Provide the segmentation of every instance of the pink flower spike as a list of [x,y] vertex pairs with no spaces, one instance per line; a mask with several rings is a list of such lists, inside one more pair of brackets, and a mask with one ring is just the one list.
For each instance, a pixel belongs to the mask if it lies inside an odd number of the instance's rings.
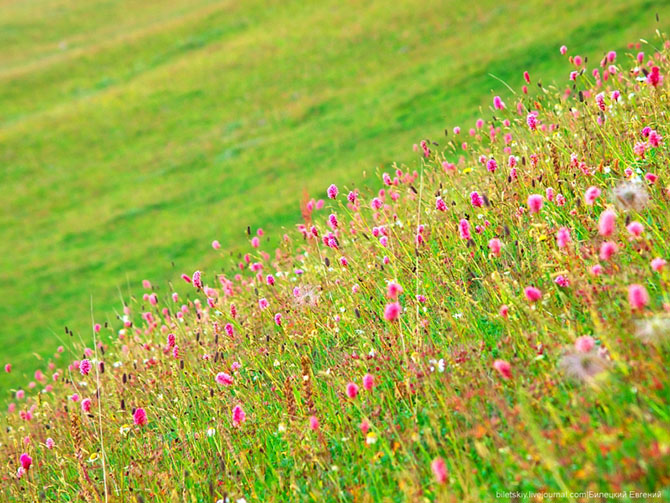
[[137,408],[133,414],[133,421],[135,425],[140,426],[144,426],[148,423],[147,416],[145,409],[141,408]]
[[592,206],[597,198],[601,195],[601,191],[598,187],[592,186],[586,190],[584,198],[587,205]]
[[370,391],[371,391],[374,386],[374,376],[368,373],[364,375],[363,380],[363,386],[365,390]]
[[79,370],[82,375],[87,376],[90,372],[92,368],[92,366],[91,362],[87,359],[84,359],[80,361],[79,366]]
[[493,365],[494,369],[498,371],[503,379],[511,379],[511,366],[506,360],[496,359]]
[[316,431],[318,430],[320,425],[318,420],[316,416],[312,415],[309,419],[309,426],[312,431]]
[[355,383],[351,382],[346,385],[346,393],[349,398],[352,399],[356,398],[357,394],[358,394],[359,388]]
[[234,426],[238,426],[246,420],[246,414],[240,405],[236,405],[233,409],[232,412],[232,416],[233,424]]
[[26,453],[22,453],[19,459],[21,465],[23,469],[27,471],[30,467],[32,464],[32,458]]
[[538,213],[541,209],[543,205],[543,199],[541,195],[537,194],[533,194],[529,196],[527,201],[529,209],[531,213]]
[[628,288],[628,298],[630,306],[633,311],[639,311],[643,309],[649,302],[649,296],[644,286],[637,284],[631,284]]
[[658,272],[665,267],[667,263],[665,259],[658,257],[659,258],[654,258],[651,262],[651,266],[654,271]]
[[332,184],[328,187],[327,192],[327,194],[330,199],[334,199],[337,197],[338,193],[338,189],[336,185]]
[[384,316],[385,320],[391,322],[395,321],[399,318],[402,308],[398,302],[394,302],[386,305],[384,312]]
[[494,238],[490,240],[488,245],[491,252],[495,257],[499,257],[501,253],[501,246],[502,248],[501,242],[498,238]]
[[448,473],[445,461],[440,457],[436,457],[431,463],[431,469],[436,481],[440,484],[445,484],[447,480]]
[[524,294],[528,301],[533,302],[540,300],[542,296],[542,292],[537,288],[533,286],[529,286],[524,289]]
[[214,240],[212,243],[212,248],[216,250],[220,249],[221,247],[221,245],[219,241],[218,240]]
[[215,380],[218,384],[224,386],[228,386],[233,384],[233,377],[226,373],[222,372],[221,372],[216,375]]
[[607,209],[601,213],[599,220],[599,234],[606,237],[610,236],[614,233],[615,229],[616,221],[616,215],[613,210]]
[[575,342],[575,346],[576,350],[582,353],[587,353],[591,351],[594,347],[595,343],[594,339],[590,336],[582,336],[577,338]]

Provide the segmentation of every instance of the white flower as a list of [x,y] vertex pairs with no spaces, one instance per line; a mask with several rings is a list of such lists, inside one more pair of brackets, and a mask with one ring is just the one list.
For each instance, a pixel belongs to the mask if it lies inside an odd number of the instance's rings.
[[208,437],[213,437],[216,433],[216,432],[215,428],[211,427],[209,428],[208,428],[206,432]]

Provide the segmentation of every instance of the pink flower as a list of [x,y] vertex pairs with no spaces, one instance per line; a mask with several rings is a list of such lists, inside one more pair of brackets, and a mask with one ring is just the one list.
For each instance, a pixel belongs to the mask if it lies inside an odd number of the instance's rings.
[[559,275],[554,280],[557,285],[561,287],[568,287],[570,283],[568,279],[564,276],[563,275]]
[[55,444],[54,440],[50,437],[46,439],[45,444],[48,449],[52,449],[55,445]]
[[473,207],[481,207],[483,204],[483,198],[476,191],[472,191],[470,195],[470,200]]
[[527,116],[527,124],[529,128],[533,131],[537,130],[537,119],[535,115],[536,114],[530,113]]
[[533,286],[529,286],[524,289],[524,293],[528,301],[533,302],[540,300],[542,296],[542,292],[537,288]]
[[506,107],[505,106],[503,102],[499,96],[495,96],[493,99],[493,105],[496,110],[502,110]]
[[498,238],[494,238],[490,240],[488,245],[491,252],[494,256],[499,257],[501,253],[501,242]]
[[374,386],[374,376],[368,373],[364,375],[363,380],[363,386],[367,391],[371,391]]
[[493,173],[497,170],[498,164],[497,166],[497,161],[493,158],[491,158],[487,161],[486,166],[488,171],[492,173]]
[[528,197],[527,203],[531,213],[538,213],[541,209],[543,205],[543,199],[541,195],[537,194],[533,194]]
[[598,187],[592,186],[586,190],[585,195],[585,203],[588,205],[593,205],[596,199],[601,195],[601,191]]
[[309,419],[309,426],[311,430],[316,431],[318,430],[320,425],[318,420],[316,416],[312,415]]
[[600,249],[599,256],[601,260],[605,261],[609,261],[612,256],[617,252],[618,248],[615,242],[610,241],[602,242]]
[[226,373],[222,372],[221,372],[216,375],[215,380],[219,385],[228,386],[233,384],[233,377]]
[[87,359],[84,359],[80,361],[79,366],[79,370],[81,374],[85,376],[89,374],[92,368],[92,366],[91,362]]
[[632,310],[636,311],[641,310],[649,303],[649,296],[644,286],[637,284],[631,284],[628,288],[628,299]]
[[658,272],[668,263],[663,258],[657,257],[659,258],[654,258],[651,262],[651,266],[654,271]]
[[82,410],[85,412],[90,412],[92,405],[91,399],[89,398],[85,398],[87,399],[82,400],[81,405]]
[[599,234],[603,236],[610,236],[614,233],[615,229],[616,219],[616,215],[613,210],[607,209],[601,213],[599,220]]
[[142,408],[138,408],[134,411],[133,416],[133,420],[135,425],[142,426],[146,425],[148,421],[146,411]]
[[221,248],[221,245],[219,241],[218,240],[214,240],[212,243],[212,245],[213,249],[217,250]]
[[327,192],[327,194],[330,199],[334,199],[337,197],[338,193],[338,189],[336,185],[332,184],[328,187]]
[[438,196],[436,199],[436,209],[439,211],[445,212],[447,210],[447,206],[445,202],[442,198]]
[[26,453],[22,453],[19,459],[21,465],[23,469],[27,471],[30,467],[32,464],[32,458]]
[[632,236],[639,237],[642,233],[644,230],[644,226],[640,222],[634,221],[629,224],[626,227],[628,231]]
[[4,369],[6,373],[10,373],[12,368],[11,364],[9,363],[7,363],[4,368]]
[[269,304],[267,300],[268,299],[262,298],[258,300],[259,306],[259,308],[262,309],[266,309],[269,305]]
[[349,382],[346,386],[346,393],[349,398],[352,399],[356,398],[357,394],[358,394],[359,388],[355,383],[351,382]]
[[440,484],[445,484],[447,480],[448,474],[446,464],[442,458],[438,457],[431,462],[431,469],[436,481]]
[[565,248],[571,241],[570,230],[565,227],[561,227],[557,232],[556,239],[558,248]]
[[660,74],[660,70],[658,66],[653,66],[650,73],[648,75],[646,80],[647,84],[652,85],[650,86],[657,87],[661,83],[663,79]]
[[199,271],[195,271],[192,276],[192,282],[195,287],[199,289],[203,287],[203,284],[201,278],[201,272]]
[[509,306],[505,305],[502,305],[499,309],[499,315],[503,318],[507,319],[509,315]]
[[403,289],[401,285],[394,281],[392,281],[388,283],[387,290],[387,296],[392,299],[396,299],[403,291]]
[[274,321],[277,326],[281,326],[282,324],[282,317],[281,313],[276,313],[274,317]]
[[559,50],[561,55],[565,55],[567,52],[567,47],[564,45],[562,45]]
[[466,240],[470,240],[471,238],[470,227],[469,221],[465,219],[461,219],[459,223],[459,233],[461,238]]
[[594,347],[595,343],[594,339],[590,336],[582,336],[577,338],[575,342],[575,346],[576,350],[583,353],[587,353],[591,351]]
[[398,319],[401,312],[401,307],[398,302],[394,302],[386,305],[384,312],[384,317],[386,321],[392,322]]
[[511,366],[506,360],[496,359],[493,365],[494,369],[499,372],[504,379],[508,379],[511,378]]
[[234,426],[238,426],[246,420],[246,414],[240,405],[236,405],[233,409],[232,412],[232,416],[233,424]]

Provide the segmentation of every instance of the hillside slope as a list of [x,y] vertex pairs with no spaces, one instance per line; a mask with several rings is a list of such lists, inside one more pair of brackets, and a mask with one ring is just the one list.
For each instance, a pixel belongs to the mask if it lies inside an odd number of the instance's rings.
[[245,251],[234,268],[187,269],[175,290],[146,281],[142,298],[126,299],[119,317],[107,323],[95,319],[91,338],[71,336],[16,394],[0,430],[3,500],[109,501],[488,501],[520,494],[552,493],[555,500],[579,501],[608,500],[588,492],[638,491],[627,499],[667,500],[670,496],[670,388],[667,373],[670,357],[668,210],[670,199],[668,135],[670,44],[664,35],[587,62],[576,45],[554,50],[569,84],[549,85],[534,73],[524,74],[525,83],[493,97],[488,111],[472,125],[448,123],[447,136],[417,142],[413,150],[417,169],[393,166],[364,186],[325,183],[320,192],[325,200],[305,199],[297,228],[279,237],[277,249],[267,247],[263,230],[250,229]]

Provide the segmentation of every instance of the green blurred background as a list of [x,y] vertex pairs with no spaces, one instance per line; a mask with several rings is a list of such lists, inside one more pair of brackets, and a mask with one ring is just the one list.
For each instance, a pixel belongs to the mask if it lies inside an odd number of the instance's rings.
[[444,128],[460,124],[466,130],[477,116],[487,117],[492,95],[509,93],[490,73],[519,89],[524,69],[537,79],[566,81],[570,68],[557,51],[564,42],[571,51],[599,60],[604,50],[616,49],[622,57],[627,43],[653,37],[659,13],[662,25],[670,14],[669,2],[626,0],[600,1],[342,1],[241,1],[153,0],[134,1],[0,0],[0,341],[0,363],[13,362],[16,372],[3,378],[5,389],[23,383],[22,374],[33,374],[36,355],[50,354],[63,338],[65,324],[90,339],[90,299],[92,295],[96,320],[105,321],[121,307],[121,295],[140,294],[142,278],[163,285],[187,271],[220,269],[226,261],[209,244],[217,238],[226,251],[238,251],[247,244],[246,227],[263,227],[272,234],[297,222],[303,190],[322,198],[328,184],[364,183],[363,173],[389,167],[395,161],[417,167],[411,145],[424,137],[441,141]]

